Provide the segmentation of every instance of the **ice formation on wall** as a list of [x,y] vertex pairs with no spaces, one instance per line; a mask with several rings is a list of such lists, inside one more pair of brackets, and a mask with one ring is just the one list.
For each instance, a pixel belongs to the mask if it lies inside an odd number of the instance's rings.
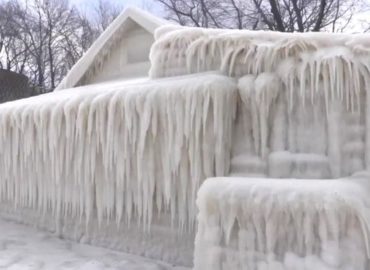
[[364,151],[370,147],[370,119],[368,110],[370,101],[367,91],[369,87],[369,65],[370,61],[368,36],[318,33],[294,34],[231,30],[222,30],[165,26],[156,31],[156,41],[151,50],[152,67],[150,74],[152,78],[210,71],[216,71],[238,79],[239,96],[238,117],[236,122],[232,168],[232,175],[247,176],[313,178],[335,178],[350,175],[354,172],[370,168],[370,151]]
[[87,224],[94,216],[100,223],[105,222],[129,223],[134,218],[148,230],[153,216],[169,212],[173,223],[182,228],[193,225],[196,214],[195,202],[197,189],[206,177],[227,174],[229,167],[232,128],[236,107],[237,88],[233,80],[217,75],[189,76],[178,79],[159,80],[134,84],[119,82],[96,85],[57,92],[0,105],[0,198],[2,202],[11,202],[15,208],[30,207],[38,210],[40,214],[51,212],[58,221],[64,217],[80,219]]
[[295,270],[311,270],[315,269],[330,270],[364,270],[370,268],[370,218],[368,210],[369,204],[369,175],[359,175],[346,179],[330,180],[264,179],[242,178],[215,178],[205,181],[199,191],[197,202],[200,211],[198,218],[199,224],[195,244],[195,253],[194,270],[218,269]]
[[[238,80],[238,112],[234,127],[231,167],[231,176],[293,178],[292,180],[264,179],[209,179],[199,191],[198,204],[200,210],[195,255],[195,269],[282,269],[286,270],[321,269],[369,269],[369,224],[368,206],[369,178],[357,179],[348,176],[360,171],[370,169],[370,103],[369,84],[370,72],[369,36],[344,35],[315,33],[301,34],[199,29],[168,26],[158,30],[151,52],[152,67],[150,73],[151,78],[167,77],[209,71],[218,72]],[[313,179],[339,178],[340,180],[314,180]]]

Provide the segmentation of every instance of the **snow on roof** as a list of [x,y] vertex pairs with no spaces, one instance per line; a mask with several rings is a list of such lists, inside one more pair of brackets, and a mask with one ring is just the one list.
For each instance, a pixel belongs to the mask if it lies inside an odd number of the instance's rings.
[[98,61],[99,55],[110,48],[110,46],[118,37],[122,35],[122,31],[127,30],[124,26],[129,23],[130,19],[150,33],[154,35],[154,31],[160,26],[171,23],[170,22],[161,18],[155,16],[147,12],[135,7],[129,7],[124,10],[98,38],[89,49],[73,67],[67,74],[60,84],[57,86],[56,91],[68,88],[75,87],[78,83],[88,71],[90,67]]

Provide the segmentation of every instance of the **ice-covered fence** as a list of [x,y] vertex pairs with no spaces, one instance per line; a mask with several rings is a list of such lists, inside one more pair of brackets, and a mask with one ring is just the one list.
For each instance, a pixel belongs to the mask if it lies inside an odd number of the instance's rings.
[[195,270],[231,269],[236,270],[240,269],[307,270],[319,269],[332,270],[365,270],[370,268],[370,254],[369,237],[370,221],[369,174],[358,175],[350,178],[335,180],[260,179],[246,178],[212,178],[204,182],[198,194],[197,204],[200,212],[198,218],[198,230],[195,243]]
[[226,175],[229,169],[232,127],[236,108],[237,90],[235,82],[231,79],[216,75],[203,75],[145,82],[116,82],[71,89],[0,105],[0,198],[2,206],[7,202],[13,209],[28,208],[37,210],[40,217],[51,214],[57,223],[63,220],[73,220],[82,225],[111,223],[126,227],[132,219],[143,229],[149,229],[152,221],[159,215],[168,216],[168,223],[179,229],[190,228],[194,223],[196,212],[195,201],[198,188],[206,177]]

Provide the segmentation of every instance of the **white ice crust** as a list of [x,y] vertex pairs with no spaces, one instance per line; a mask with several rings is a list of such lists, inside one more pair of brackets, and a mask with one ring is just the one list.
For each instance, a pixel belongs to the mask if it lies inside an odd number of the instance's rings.
[[369,247],[370,217],[369,211],[370,199],[370,174],[360,174],[353,177],[334,180],[235,178],[211,178],[204,182],[198,194],[197,204],[199,208],[198,222],[198,230],[195,243],[195,270],[227,269],[290,270],[311,270],[315,269],[326,270],[362,270],[369,269],[370,251]]
[[99,224],[112,222],[130,224],[133,217],[144,230],[149,230],[153,216],[168,213],[174,226],[180,229],[193,228],[196,212],[195,202],[197,190],[204,179],[215,175],[222,176],[228,174],[231,151],[231,134],[236,107],[237,88],[233,80],[217,75],[205,75],[138,83],[116,82],[62,91],[0,105],[0,199],[4,202],[9,202],[16,208],[29,207],[37,210],[42,215],[50,212],[58,222],[63,217],[80,219],[82,223],[88,224],[92,218],[97,217]]
[[[315,33],[295,34],[190,28],[171,25],[159,28],[155,33],[156,41],[152,47],[150,79],[126,82],[120,81],[64,90],[41,96],[0,105],[0,201],[15,208],[32,208],[42,215],[51,215],[57,224],[61,220],[78,220],[88,228],[90,224],[127,226],[136,221],[145,232],[150,231],[154,219],[164,219],[180,232],[195,232],[196,202],[197,192],[204,179],[217,176],[253,177],[253,181],[236,179],[208,180],[199,193],[198,203],[200,210],[195,265],[197,269],[265,269],[327,269],[354,270],[369,269],[368,211],[369,180],[365,177],[355,179],[350,175],[363,170],[370,170],[370,36]],[[74,85],[67,82],[61,86]]]

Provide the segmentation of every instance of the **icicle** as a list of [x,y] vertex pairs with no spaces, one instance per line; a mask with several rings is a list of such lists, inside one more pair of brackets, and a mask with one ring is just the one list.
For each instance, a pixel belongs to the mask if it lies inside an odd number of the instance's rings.
[[330,160],[330,164],[331,174],[333,178],[337,178],[341,176],[341,138],[342,138],[340,121],[341,115],[341,106],[340,102],[339,97],[334,98],[329,106],[328,113],[327,123],[328,127],[328,155]]
[[[6,104],[0,106],[2,131],[0,142],[2,159],[0,165],[5,183],[0,181],[0,194],[18,208],[34,206],[44,216],[50,211],[61,231],[63,219],[71,219],[86,224],[86,230],[92,222],[98,222],[100,228],[113,222],[120,226],[123,221],[129,224],[134,220],[146,231],[150,230],[153,219],[163,211],[169,213],[174,224],[181,230],[193,228],[196,214],[195,201],[197,190],[206,176],[223,175],[228,174],[234,118],[236,113],[237,91],[234,80],[218,75],[204,75],[171,80],[156,81],[140,84],[111,83],[79,89],[67,90]],[[34,144],[28,142],[34,139]]]
[[280,87],[280,83],[277,77],[273,74],[266,73],[262,73],[256,78],[255,83],[255,97],[257,105],[259,110],[260,122],[260,144],[261,142],[260,149],[262,158],[266,158],[268,145],[269,122],[268,121],[269,116],[270,108],[277,97],[279,93]]

